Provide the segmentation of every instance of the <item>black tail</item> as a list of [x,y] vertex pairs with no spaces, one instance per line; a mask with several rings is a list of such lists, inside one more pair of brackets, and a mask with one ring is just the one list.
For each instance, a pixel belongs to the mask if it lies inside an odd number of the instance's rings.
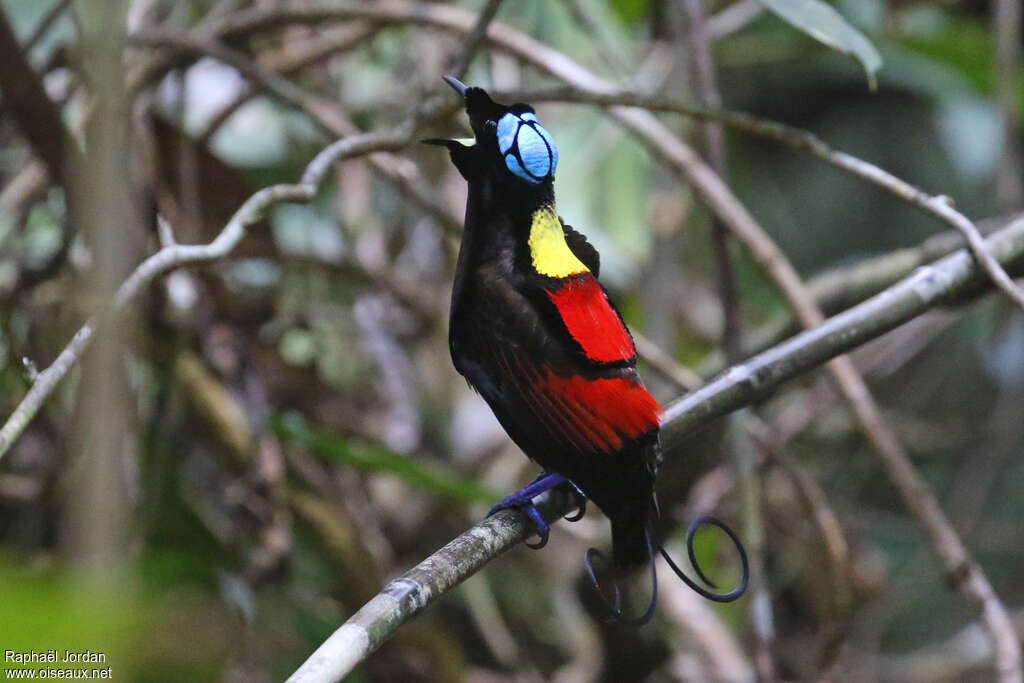
[[645,565],[651,559],[651,551],[647,536],[647,521],[645,515],[639,518],[635,517],[625,522],[619,521],[612,521],[612,546],[613,564],[616,568],[625,569],[634,569]]
[[613,565],[618,570],[635,568],[648,562],[651,576],[651,597],[647,608],[641,615],[629,616],[623,612],[620,588],[616,582],[612,583],[611,600],[605,595],[595,569],[595,559],[604,559],[602,553],[594,548],[588,549],[585,558],[585,568],[594,587],[612,619],[628,625],[643,626],[652,617],[657,601],[657,575],[654,559],[655,548],[663,557],[674,573],[688,586],[707,599],[722,603],[736,600],[744,594],[749,580],[749,569],[747,557],[742,545],[734,533],[720,521],[712,517],[701,517],[693,522],[687,530],[686,539],[687,552],[694,569],[701,580],[713,588],[718,588],[707,577],[697,562],[693,541],[695,533],[702,525],[718,526],[732,541],[741,561],[742,573],[739,585],[729,593],[714,593],[699,585],[685,575],[660,543],[654,544],[645,524],[634,521],[630,523],[613,522]]

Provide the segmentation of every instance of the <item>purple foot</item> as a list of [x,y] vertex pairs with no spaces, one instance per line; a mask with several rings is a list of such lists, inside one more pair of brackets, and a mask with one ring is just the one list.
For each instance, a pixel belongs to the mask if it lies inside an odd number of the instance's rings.
[[533,498],[562,484],[568,484],[571,488],[579,511],[571,517],[566,517],[571,521],[576,521],[582,517],[585,512],[586,499],[578,487],[560,474],[548,473],[542,473],[538,478],[528,485],[503,499],[491,508],[488,513],[488,517],[503,509],[513,508],[521,510],[533,523],[535,532],[540,540],[535,543],[526,543],[527,546],[536,549],[544,547],[547,543],[550,529],[549,525],[532,502]]

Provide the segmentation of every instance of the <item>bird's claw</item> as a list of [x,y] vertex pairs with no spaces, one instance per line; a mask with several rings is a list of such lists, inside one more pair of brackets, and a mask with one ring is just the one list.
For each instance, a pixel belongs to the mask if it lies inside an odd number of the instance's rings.
[[522,500],[518,494],[513,494],[492,507],[487,516],[491,516],[503,509],[515,509],[524,513],[533,525],[534,531],[540,540],[534,543],[524,542],[529,547],[535,549],[543,548],[548,542],[550,526],[530,499]]
[[550,529],[551,528],[534,505],[530,504],[522,509],[534,524],[534,530],[539,539],[536,543],[524,542],[526,546],[532,549],[540,549],[547,545]]
[[522,489],[508,496],[492,507],[487,516],[489,517],[501,510],[510,508],[522,511],[533,524],[534,530],[539,539],[536,543],[525,543],[529,547],[535,549],[542,548],[547,544],[550,530],[550,526],[533,503],[533,498],[557,486],[568,483],[579,511],[571,517],[565,517],[570,521],[575,521],[581,518],[585,512],[585,497],[580,489],[561,475],[548,473],[542,473],[536,480]]
[[564,517],[565,521],[574,522],[578,521],[584,517],[586,513],[586,507],[587,499],[585,495],[572,481],[567,481],[570,492],[573,497],[576,508],[576,512]]

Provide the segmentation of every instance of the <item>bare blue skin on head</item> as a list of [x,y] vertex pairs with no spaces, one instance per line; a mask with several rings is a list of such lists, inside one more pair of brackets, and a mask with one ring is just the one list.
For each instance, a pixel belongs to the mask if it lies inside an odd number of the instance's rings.
[[554,175],[558,160],[558,150],[551,135],[540,125],[534,112],[525,111],[520,114],[512,112],[505,114],[498,122],[496,131],[499,149],[504,157],[507,169],[518,177],[532,184],[538,184]]

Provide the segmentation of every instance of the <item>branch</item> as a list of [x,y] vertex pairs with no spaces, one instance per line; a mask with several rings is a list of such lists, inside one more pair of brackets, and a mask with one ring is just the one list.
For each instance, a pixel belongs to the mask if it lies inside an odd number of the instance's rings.
[[[757,465],[757,447],[743,425],[756,415],[752,409],[744,409],[731,416],[727,429],[727,449],[733,451],[750,569],[750,601],[747,619],[755,640],[753,662],[758,681],[776,681],[772,650],[774,645],[774,619],[765,570],[765,531],[762,477]],[[728,364],[734,364],[742,359],[740,314],[738,288],[728,249],[729,231],[717,215],[711,222],[711,241],[717,268],[723,319],[721,345]],[[704,0],[678,0],[687,18],[691,60],[700,101],[706,108],[721,108],[722,99],[718,88],[704,8]],[[725,178],[727,173],[723,131],[721,124],[705,121],[701,126],[705,137],[704,159],[720,177]]]
[[[764,397],[781,383],[796,376],[891,330],[932,308],[973,289],[984,274],[968,252],[962,249],[933,264],[921,267],[908,277],[858,305],[730,369],[715,380],[667,406],[661,433],[673,432],[673,440],[696,430],[711,420]],[[1024,217],[990,236],[986,242],[988,249],[1000,263],[1006,264],[1018,261],[1024,256]]]
[[[498,556],[523,540],[532,532],[522,513],[507,508],[487,518],[453,540],[415,567],[389,583],[337,630],[287,679],[287,683],[310,683],[340,680],[388,639],[394,630]],[[538,501],[538,508],[546,520],[552,521],[571,511],[572,503],[569,497],[554,491]]]
[[[727,228],[718,217],[712,219],[711,238],[718,276],[721,303],[723,315],[722,346],[729,364],[741,359],[741,335],[738,287],[728,248],[728,235]],[[711,42],[708,35],[703,0],[680,0],[687,17],[692,68],[695,73],[696,87],[702,104],[709,108],[721,108],[721,98],[711,53]],[[705,139],[704,158],[719,176],[726,177],[726,159],[722,126],[714,122],[705,122],[702,127]]]
[[[1004,607],[978,564],[974,561],[943,512],[931,490],[916,471],[909,458],[884,419],[867,386],[848,357],[836,357],[827,364],[841,392],[851,407],[862,429],[881,459],[889,478],[899,492],[904,504],[924,527],[942,564],[950,586],[961,592],[979,612],[992,638],[998,679],[1006,683],[1021,681],[1021,649]],[[775,282],[804,328],[812,329],[824,323],[824,316],[787,258],[725,184],[690,148],[672,134],[649,111],[612,105],[608,112],[645,142],[649,150],[682,176],[716,213]],[[844,168],[889,182],[886,187],[896,195],[944,218],[966,234],[974,256],[985,268],[988,275],[1012,297],[1015,291],[1008,276],[986,250],[984,242],[968,219],[952,209],[944,198],[931,198],[906,183],[849,155],[837,153],[828,156],[844,163]],[[548,71],[580,89],[608,93],[610,85],[551,49],[534,44],[523,57],[543,58]],[[516,43],[527,41],[518,35]]]
[[28,60],[27,51],[22,48],[6,15],[0,7],[0,63],[3,67],[0,71],[0,88],[4,95],[3,107],[10,111],[24,136],[38,156],[43,160],[51,177],[64,188],[66,199],[72,197],[69,181],[74,169],[83,168],[80,152],[62,121],[57,107],[46,92],[42,82]]
[[1020,128],[1021,116],[1018,85],[1022,52],[1020,41],[1021,29],[1024,22],[1024,9],[1020,0],[994,0],[991,12],[991,25],[995,38],[995,55],[996,95],[1003,131],[1003,142],[996,175],[996,198],[1000,209],[1018,210],[1024,198],[1021,185],[1022,175],[1020,148]]
[[475,55],[484,42],[488,27],[496,15],[503,0],[488,0],[488,4],[480,11],[475,27],[466,40],[461,53],[452,66],[450,72],[456,79],[463,79]]
[[39,374],[25,396],[0,430],[0,459],[4,456],[63,378],[86,350],[97,329],[113,314],[118,312],[152,280],[176,268],[210,262],[222,258],[231,252],[245,234],[247,226],[257,221],[269,207],[284,202],[306,202],[314,197],[321,182],[334,162],[377,151],[398,149],[410,143],[413,132],[412,126],[404,125],[391,132],[368,133],[343,139],[326,147],[309,163],[299,183],[274,185],[258,191],[241,206],[213,241],[205,245],[169,244],[144,261],[120,286],[110,308],[97,319],[88,320],[50,366]]
[[[312,39],[302,46],[301,52],[297,53],[290,50],[266,58],[262,54],[258,63],[263,72],[275,73],[280,76],[291,76],[314,64],[353,49],[377,34],[372,27],[356,24],[348,27],[343,27],[340,32],[329,32],[323,36]],[[208,147],[208,142],[221,126],[249,101],[263,92],[264,88],[258,83],[253,82],[230,102],[214,114],[205,125],[201,134],[197,136],[197,144]]]
[[998,263],[984,250],[984,239],[972,221],[954,208],[949,197],[930,195],[875,165],[841,151],[835,150],[814,134],[800,129],[740,112],[718,110],[699,107],[669,99],[627,92],[595,92],[591,89],[563,88],[543,91],[507,93],[497,92],[496,96],[510,96],[531,101],[567,101],[577,103],[584,102],[614,108],[621,106],[637,107],[652,111],[665,111],[722,124],[748,134],[773,140],[797,150],[808,153],[847,173],[876,186],[950,225],[965,237],[972,253],[1002,292],[1024,310],[1024,291],[1017,287]]
[[757,0],[737,0],[708,19],[707,28],[710,39],[715,42],[743,29],[764,12],[764,6]]
[[[661,427],[663,446],[667,452],[679,447],[685,437],[724,413],[752,403],[778,387],[781,383],[901,324],[953,296],[960,296],[979,284],[987,284],[979,267],[964,249],[931,266],[925,268],[868,301],[783,344],[753,358],[707,386],[667,406]],[[309,683],[339,680],[377,648],[399,626],[502,553],[519,543],[529,531],[522,514],[508,509],[474,526],[409,572],[389,584],[326,640],[290,679],[289,683]],[[988,249],[1004,264],[1024,257],[1024,218],[1003,229],[988,240]],[[569,511],[569,500],[543,501],[542,513],[550,521]]]
[[27,55],[33,49],[52,27],[54,24],[69,7],[72,0],[57,0],[46,12],[40,19],[31,33],[24,43],[24,50]]
[[[930,491],[885,422],[864,381],[847,358],[835,358],[828,366],[904,501],[930,535],[933,546],[943,562],[952,586],[961,591],[979,610],[992,636],[998,674],[1002,681],[1021,680],[1020,644],[1014,635],[1005,610],[978,565],[970,557]],[[653,154],[682,176],[745,246],[775,282],[804,326],[811,329],[824,321],[824,317],[784,254],[722,181],[687,145],[672,134],[649,110],[612,105],[608,113],[639,137]],[[232,22],[224,27],[225,35],[240,35],[284,24],[359,19],[387,24],[421,24],[468,34],[475,24],[475,15],[450,6],[389,2],[367,7],[262,9],[236,15]],[[563,54],[519,32],[493,23],[486,34],[494,44],[545,72],[582,90],[606,94],[614,91],[614,86],[577,64]],[[912,202],[946,219],[955,218],[954,226],[963,229],[971,223],[940,198],[928,198],[908,184],[896,179],[888,188]],[[1012,295],[1012,283],[994,259],[986,257],[983,241],[976,231],[966,233],[972,248],[995,282]],[[838,152],[832,157],[846,161],[851,172],[866,170],[861,161]]]
[[[250,93],[256,90],[264,90],[308,116],[313,124],[330,136],[339,138],[360,134],[360,130],[345,114],[337,104],[324,98],[307,93],[277,73],[262,68],[243,54],[225,47],[215,36],[197,32],[188,32],[161,27],[137,32],[127,37],[129,41],[136,44],[172,48],[176,53],[209,56],[235,68],[251,82]],[[396,187],[400,193],[414,201],[444,227],[451,230],[461,229],[460,219],[442,206],[416,182],[417,174],[409,162],[389,154],[378,153],[369,155],[368,162],[372,168]],[[426,102],[413,115],[421,121],[455,111],[460,105],[457,99],[445,93],[447,97]],[[363,30],[323,43],[309,59],[322,58],[353,46],[364,38],[365,26]],[[130,79],[129,89],[137,92],[163,72],[154,63],[146,67],[143,74]],[[284,65],[285,70],[300,67],[309,62],[298,60]],[[165,61],[163,66],[172,66],[174,61]]]
[[[920,267],[931,263],[964,247],[962,235],[956,231],[951,230],[931,236],[916,246],[893,250],[846,265],[834,267],[810,278],[805,284],[819,307],[829,316],[861,302],[895,283]],[[789,311],[783,311],[746,335],[744,341],[745,356],[762,351],[799,331],[800,327]],[[696,374],[705,377],[716,375],[727,366],[725,355],[719,350],[713,350],[695,370]],[[985,237],[1006,226],[1012,218],[990,218],[979,222],[979,228]],[[1013,276],[1019,276],[1019,270],[1009,272]]]

